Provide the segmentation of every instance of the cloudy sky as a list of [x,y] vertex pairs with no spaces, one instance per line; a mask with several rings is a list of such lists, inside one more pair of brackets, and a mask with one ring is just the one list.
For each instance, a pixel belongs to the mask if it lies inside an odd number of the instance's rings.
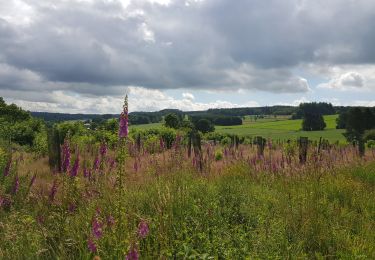
[[130,94],[130,111],[151,111],[167,108],[178,108],[184,110],[201,110],[209,108],[290,104],[296,105],[304,101],[327,101],[337,105],[375,105],[375,0],[161,0],[0,0],[0,96],[25,108],[34,111],[101,113],[119,113],[124,93]]

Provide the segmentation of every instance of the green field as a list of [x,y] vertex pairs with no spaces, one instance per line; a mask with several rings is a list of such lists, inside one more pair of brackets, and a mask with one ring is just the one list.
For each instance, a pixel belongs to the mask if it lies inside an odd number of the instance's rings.
[[309,132],[301,130],[302,120],[290,120],[284,117],[280,118],[271,118],[259,119],[256,121],[250,121],[247,117],[244,121],[244,124],[239,126],[216,126],[215,128],[217,132],[222,133],[228,133],[240,135],[250,135],[254,136],[258,135],[262,136],[266,138],[277,139],[293,139],[297,138],[301,136],[306,136],[313,140],[317,140],[321,137],[328,140],[332,142],[336,141],[345,142],[345,138],[342,134],[345,130],[341,130],[336,129],[336,121],[337,115],[331,115],[329,116],[324,116],[324,119],[327,125],[326,129],[323,131],[317,131]]
[[[260,135],[266,138],[270,138],[275,140],[279,139],[283,140],[290,139],[295,139],[301,136],[306,136],[313,140],[317,140],[321,137],[332,142],[338,141],[342,143],[346,142],[345,138],[342,134],[346,130],[336,129],[336,119],[338,115],[323,116],[327,126],[324,131],[317,131],[309,132],[301,130],[302,120],[289,120],[289,118],[285,116],[279,117],[268,117],[254,121],[254,119],[246,116],[242,126],[215,126],[216,132],[221,133],[225,133],[236,134],[242,136],[247,135],[256,136]],[[161,127],[162,123],[154,123],[151,124],[131,126],[132,128],[139,129],[148,129]]]

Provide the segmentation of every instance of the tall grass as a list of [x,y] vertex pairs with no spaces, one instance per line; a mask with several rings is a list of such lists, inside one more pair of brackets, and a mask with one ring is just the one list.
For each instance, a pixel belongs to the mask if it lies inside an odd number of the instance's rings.
[[[204,166],[202,170],[197,167],[194,158],[189,159],[183,144],[174,143],[171,150],[151,154],[146,150],[137,151],[130,146],[125,157],[115,157],[115,150],[101,155],[102,148],[88,147],[80,153],[80,168],[78,176],[72,176],[68,173],[50,173],[46,159],[35,160],[29,155],[14,154],[10,175],[1,177],[0,202],[0,259],[89,259],[99,255],[103,260],[138,256],[142,259],[233,259],[342,258],[346,259],[359,258],[370,259],[375,257],[375,176],[374,151],[369,151],[364,159],[360,159],[352,147],[331,147],[317,155],[314,147],[310,148],[308,164],[300,164],[292,148],[268,144],[264,157],[259,157],[254,146],[242,146],[238,149],[206,145],[202,147]],[[215,161],[215,152],[223,150],[223,159]],[[72,149],[72,168],[79,152]],[[19,176],[19,189],[13,193],[16,177]],[[37,177],[34,183],[30,183],[35,173]],[[119,169],[121,173],[121,185],[119,185]]]

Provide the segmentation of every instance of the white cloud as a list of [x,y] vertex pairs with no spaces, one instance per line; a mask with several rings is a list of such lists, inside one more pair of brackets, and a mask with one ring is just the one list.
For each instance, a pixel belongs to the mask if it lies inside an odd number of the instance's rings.
[[[2,96],[23,102],[29,107],[45,109],[47,103],[54,109],[78,110],[81,106],[73,102],[82,102],[81,108],[87,111],[98,111],[107,112],[116,108],[107,103],[121,99],[123,88],[130,86],[142,86],[162,101],[155,101],[150,97],[143,103],[136,99],[133,106],[140,110],[149,110],[175,106],[187,110],[219,106],[241,106],[235,102],[218,101],[211,103],[199,102],[199,97],[183,96],[181,100],[169,97],[162,92],[151,92],[165,89],[183,89],[187,91],[208,90],[220,93],[225,101],[225,91],[239,91],[265,93],[262,104],[275,101],[268,97],[278,93],[281,100],[288,96],[282,93],[301,93],[313,100],[322,100],[319,91],[314,92],[317,96],[312,98],[309,84],[323,78],[325,82],[317,87],[335,90],[351,90],[375,95],[375,26],[375,1],[371,0],[316,0],[312,1],[298,0],[269,0],[266,5],[264,0],[203,0],[66,0],[62,1],[48,0],[0,0],[0,90]],[[64,99],[71,100],[69,104],[63,105]],[[304,69],[314,75],[309,77]],[[350,99],[355,100],[362,98],[357,96]],[[95,108],[95,98],[99,104]]]
[[190,93],[182,93],[182,95],[184,99],[193,100],[195,99],[194,95]]
[[358,100],[356,101],[355,101],[351,104],[354,106],[360,106],[375,107],[375,100]]
[[364,87],[365,83],[365,79],[364,76],[357,72],[347,72],[347,73],[339,75],[339,76],[332,79],[329,82],[320,84],[319,83],[318,88],[326,88],[342,90],[356,89]]
[[[6,102],[13,102],[22,107],[28,110],[33,111],[62,112],[75,113],[106,113],[115,114],[120,113],[123,101],[123,98],[108,96],[97,97],[95,96],[85,96],[59,91],[55,91],[49,94],[49,99],[43,102],[39,101],[30,101],[10,98],[6,98]],[[212,102],[205,103],[201,102],[195,102],[190,93],[186,93],[190,98],[183,97],[183,99],[176,99],[166,94],[159,90],[151,90],[140,87],[128,87],[124,93],[129,93],[129,107],[130,111],[156,111],[168,108],[179,109],[185,111],[193,111],[206,110],[210,108],[223,108],[246,107],[251,106],[252,108],[260,105],[254,101],[249,101],[242,104],[238,104],[227,101],[219,100]]]

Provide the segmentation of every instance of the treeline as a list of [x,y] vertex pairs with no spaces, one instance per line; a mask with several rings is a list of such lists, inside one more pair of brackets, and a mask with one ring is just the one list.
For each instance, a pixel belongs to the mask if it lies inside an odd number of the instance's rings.
[[[171,113],[176,114],[182,121],[185,116],[207,119],[216,125],[235,125],[240,124],[239,118],[250,115],[263,116],[269,116],[288,115],[292,116],[292,119],[302,119],[304,111],[303,107],[285,106],[266,106],[264,107],[227,108],[217,109],[209,109],[205,111],[183,111],[176,109],[168,109],[152,112],[133,112],[129,114],[129,124],[134,125],[156,123],[161,122],[165,116]],[[98,114],[73,114],[59,113],[37,112],[31,112],[32,116],[43,119],[47,122],[78,121],[77,120],[87,121],[86,120],[99,122],[113,118],[119,118],[119,114],[106,114],[102,115]],[[332,104],[323,102],[313,103],[317,105],[314,108],[318,114],[327,115],[338,114],[349,110],[350,107],[332,106]]]
[[[257,115],[290,115],[295,112],[298,108],[297,107],[289,106],[267,106],[263,107],[252,107],[236,108],[232,108],[210,109],[208,110],[204,113],[216,115],[231,116],[236,116]],[[200,112],[194,112],[194,114],[198,114]]]
[[321,102],[314,102],[310,103],[301,103],[297,109],[292,115],[292,119],[302,119],[307,114],[329,115],[333,115],[338,113],[339,111],[335,109],[331,103]]
[[53,122],[72,121],[76,121],[81,120],[79,121],[92,120],[98,120],[102,119],[106,120],[112,118],[118,118],[120,114],[78,114],[60,113],[40,112],[31,112],[32,117],[40,118],[48,122]]
[[0,139],[6,142],[9,149],[10,147],[10,143],[16,143],[23,146],[28,146],[35,150],[33,151],[40,150],[46,151],[46,144],[45,125],[43,120],[32,117],[30,113],[26,111],[14,104],[6,104],[2,97],[0,97]]
[[[182,120],[185,116],[205,118],[217,125],[234,125],[241,124],[240,120],[242,116],[253,115],[291,115],[297,111],[299,107],[285,106],[265,106],[267,107],[243,108],[210,109],[205,111],[183,111],[176,109],[166,109],[154,112],[133,112],[129,114],[129,122],[134,125],[154,123],[158,123],[162,121],[165,116],[171,113],[175,114]],[[88,120],[96,122],[113,118],[118,118],[120,114],[107,114],[103,115],[97,114],[74,114],[60,113],[38,112],[30,112],[33,117],[41,118],[48,122],[77,121],[77,120],[86,121]]]

